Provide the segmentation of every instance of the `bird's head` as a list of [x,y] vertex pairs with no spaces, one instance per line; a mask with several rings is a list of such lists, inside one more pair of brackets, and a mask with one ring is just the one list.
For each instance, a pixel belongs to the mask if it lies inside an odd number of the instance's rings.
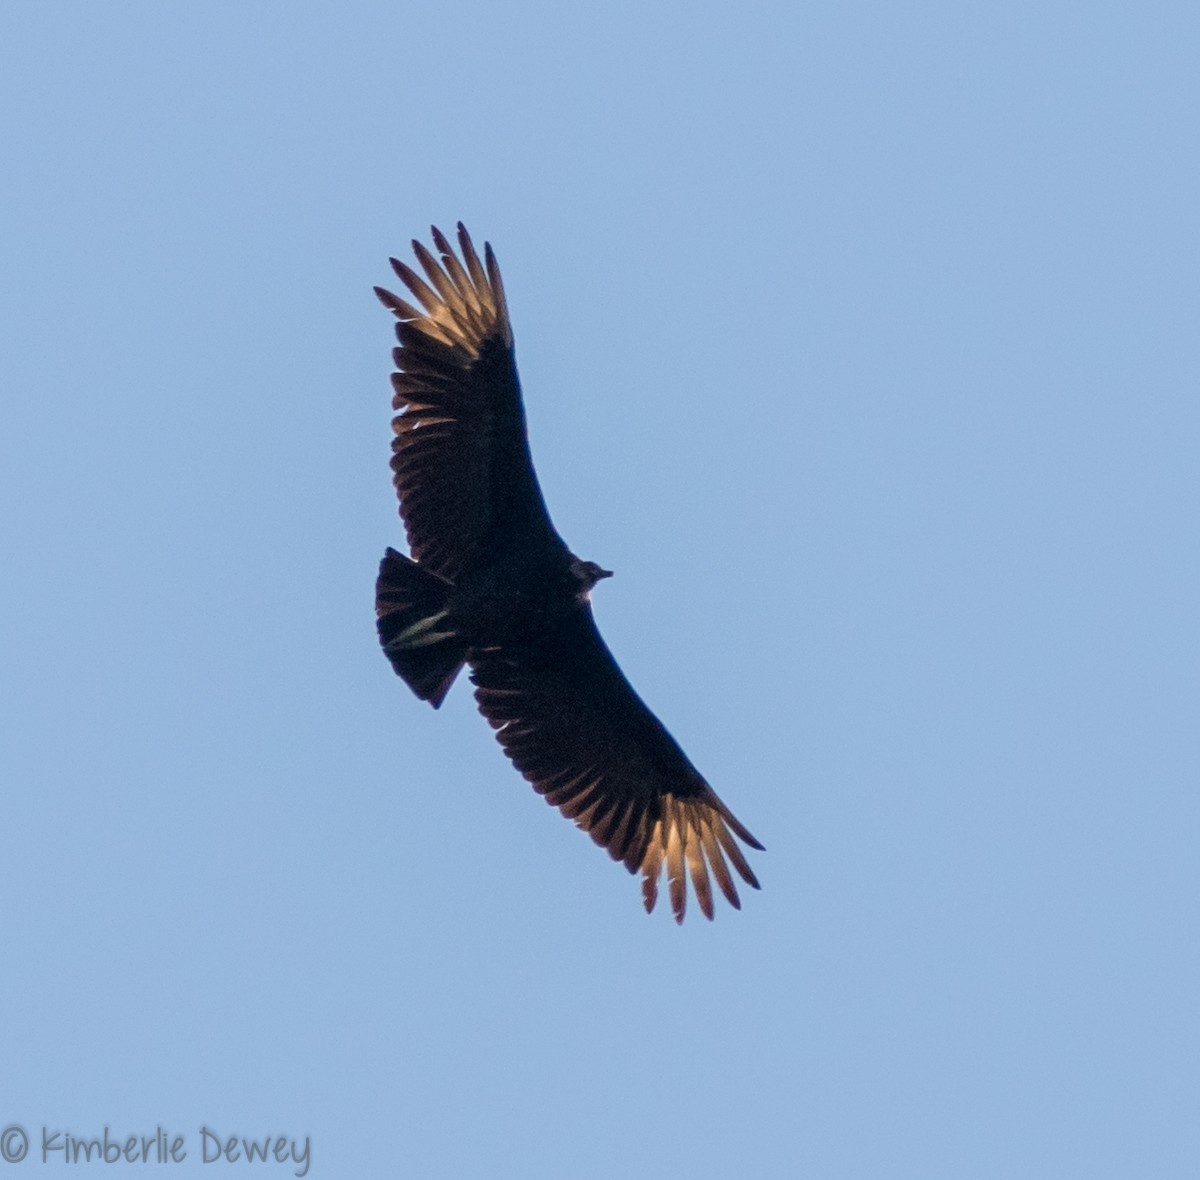
[[604,569],[594,562],[572,557],[569,571],[579,584],[578,597],[583,601],[589,601],[591,588],[600,580],[612,576],[612,571]]

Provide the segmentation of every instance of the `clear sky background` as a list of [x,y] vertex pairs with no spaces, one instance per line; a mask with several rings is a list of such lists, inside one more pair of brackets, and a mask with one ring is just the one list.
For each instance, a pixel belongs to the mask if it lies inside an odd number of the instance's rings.
[[[205,3],[9,3],[0,16],[3,646],[0,1122],[79,1135],[183,1133],[190,1157],[163,1175],[292,1175],[290,1165],[200,1164],[200,1133],[311,1136],[311,1177],[1014,1177],[1193,1177],[1200,1173],[1200,558],[1199,9],[1187,3],[348,3]],[[370,293],[411,238],[460,219],[498,249],[513,313],[535,458],[556,523],[575,551],[617,571],[595,594],[598,622],[633,682],[768,852],[753,857],[765,888],[711,923],[642,913],[638,884],[533,794],[507,763],[461,682],[438,714],[414,700],[377,650],[371,601],[378,557],[403,538],[388,475],[390,318]]]

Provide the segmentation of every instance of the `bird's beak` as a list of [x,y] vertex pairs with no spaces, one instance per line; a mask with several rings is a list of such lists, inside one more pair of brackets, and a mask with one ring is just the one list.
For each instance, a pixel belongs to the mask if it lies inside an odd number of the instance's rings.
[[596,575],[597,580],[614,576],[613,575],[613,571],[597,568]]

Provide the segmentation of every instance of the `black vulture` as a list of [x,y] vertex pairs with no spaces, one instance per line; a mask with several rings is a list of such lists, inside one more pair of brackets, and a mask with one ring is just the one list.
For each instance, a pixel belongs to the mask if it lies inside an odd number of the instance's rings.
[[392,469],[412,558],[389,548],[380,566],[376,601],[379,639],[393,667],[418,697],[438,708],[463,665],[469,664],[477,702],[508,757],[534,788],[633,873],[642,872],[645,909],[653,910],[664,863],[675,920],[685,918],[687,874],[703,914],[713,918],[712,877],[732,906],[741,907],[730,865],[754,889],[759,884],[733,836],[757,850],[763,847],[731,813],[627,681],[596,628],[589,592],[609,571],[573,555],[552,524],[530,457],[510,321],[500,274],[490,243],[481,260],[462,223],[458,224],[459,256],[436,226],[431,235],[440,259],[416,240],[411,245],[426,277],[394,258],[390,263],[416,304],[376,287],[377,298],[396,316]]

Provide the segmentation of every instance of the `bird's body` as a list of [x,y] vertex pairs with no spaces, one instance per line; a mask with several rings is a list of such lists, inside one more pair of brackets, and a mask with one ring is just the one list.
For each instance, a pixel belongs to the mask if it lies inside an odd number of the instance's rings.
[[741,907],[726,858],[748,884],[759,886],[729,830],[753,848],[762,848],[724,805],[627,681],[595,627],[589,591],[610,572],[573,554],[553,526],[532,466],[503,286],[489,245],[482,263],[462,225],[458,226],[461,260],[436,228],[432,231],[440,260],[415,241],[412,245],[430,283],[395,259],[393,266],[422,308],[377,287],[377,295],[397,317],[393,471],[413,558],[387,550],[376,587],[379,639],[394,668],[419,697],[439,706],[464,663],[469,664],[477,701],[509,757],[533,786],[633,872],[642,871],[646,909],[653,909],[661,866],[666,864],[673,911],[679,922],[685,913],[685,879],[689,872],[702,911],[712,918],[710,871],[731,904]]

